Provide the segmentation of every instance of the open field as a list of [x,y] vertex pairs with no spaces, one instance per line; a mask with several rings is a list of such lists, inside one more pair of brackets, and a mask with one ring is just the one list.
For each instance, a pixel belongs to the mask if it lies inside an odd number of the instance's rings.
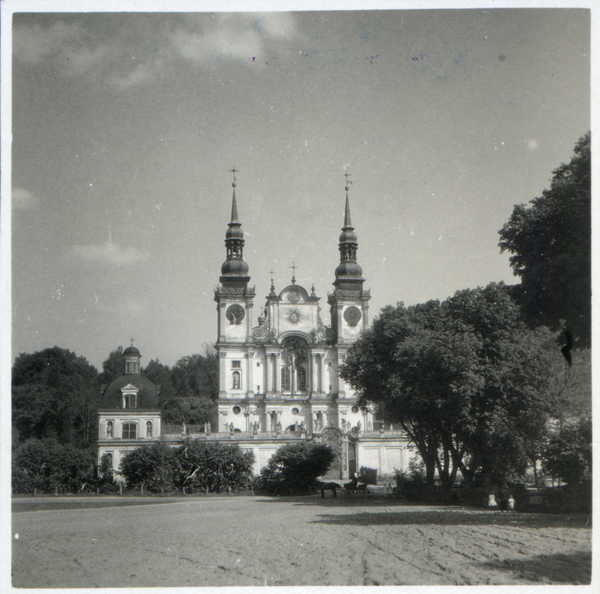
[[587,584],[591,578],[591,530],[586,516],[555,516],[532,514],[510,514],[455,507],[405,505],[392,499],[347,497],[321,499],[317,496],[272,498],[262,497],[162,498],[13,499],[13,587],[247,586],[340,585]]

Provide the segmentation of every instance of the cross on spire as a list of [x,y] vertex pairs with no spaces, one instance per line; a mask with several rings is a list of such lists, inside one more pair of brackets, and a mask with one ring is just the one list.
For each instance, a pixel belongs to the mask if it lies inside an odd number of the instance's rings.
[[232,172],[233,176],[233,180],[232,187],[236,188],[236,175],[235,177],[236,172],[239,172],[239,170],[236,170],[235,166],[233,166],[233,169],[228,171]]
[[272,268],[269,272],[271,276],[271,290],[273,293],[275,289],[273,276],[275,271]]
[[348,191],[349,189],[349,184],[352,184],[352,181],[349,181],[348,178],[352,174],[348,174],[347,172],[343,174],[346,178],[345,190]]
[[131,347],[133,347],[134,338],[130,338],[131,343]]
[[296,281],[295,276],[295,269],[298,267],[296,266],[294,260],[293,263],[291,267],[288,268],[291,268],[293,271],[292,280],[292,284],[295,284]]

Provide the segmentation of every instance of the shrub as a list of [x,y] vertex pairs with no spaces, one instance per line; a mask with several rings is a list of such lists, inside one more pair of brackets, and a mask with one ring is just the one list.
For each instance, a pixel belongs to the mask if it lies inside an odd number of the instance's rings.
[[66,444],[60,444],[54,439],[30,439],[17,447],[13,453],[12,466],[12,489],[14,493],[31,493],[36,489],[41,492],[79,492],[84,484],[95,479],[94,453],[88,449],[82,449]]
[[263,468],[255,484],[256,488],[270,493],[281,494],[287,494],[307,492],[311,486],[315,484],[318,477],[324,475],[329,469],[335,457],[333,450],[328,446],[321,444],[289,444],[278,449],[269,461],[267,466]]
[[201,440],[190,440],[184,445],[177,449],[175,455],[176,460],[175,483],[187,491],[196,492],[218,492],[231,491],[236,492],[248,489],[252,479],[252,468],[254,461],[254,454],[240,449],[237,444],[230,445],[207,443]]
[[173,467],[175,460],[175,454],[171,447],[159,442],[149,446],[144,446],[127,453],[121,461],[119,469],[129,487],[139,487],[142,491],[146,488],[151,491],[157,491],[172,488]]

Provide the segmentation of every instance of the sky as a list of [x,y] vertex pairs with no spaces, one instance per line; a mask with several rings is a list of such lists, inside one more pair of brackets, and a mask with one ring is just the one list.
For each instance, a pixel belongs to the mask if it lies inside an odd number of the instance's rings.
[[272,270],[277,292],[290,284],[294,264],[297,283],[320,295],[323,321],[329,323],[327,300],[339,261],[338,240],[344,218],[346,172],[350,175],[349,203],[359,243],[358,260],[371,293],[370,319],[385,305],[447,298],[456,291],[497,282],[516,283],[507,254],[500,254],[498,233],[516,205],[529,202],[549,187],[552,171],[572,158],[574,143],[590,129],[590,13],[586,9],[409,10],[254,13],[15,13],[12,30],[12,357],[57,345],[83,356],[99,369],[111,350],[135,340],[145,366],[153,358],[171,366],[182,357],[200,352],[217,338],[216,304],[212,298],[225,256],[224,238],[231,211],[232,167],[236,167],[238,212],[246,240],[244,255],[256,290],[255,321],[269,291]]

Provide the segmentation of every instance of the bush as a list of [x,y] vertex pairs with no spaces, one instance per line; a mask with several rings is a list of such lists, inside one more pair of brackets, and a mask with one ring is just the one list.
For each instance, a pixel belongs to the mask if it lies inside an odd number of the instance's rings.
[[125,479],[128,487],[140,487],[142,492],[145,488],[151,491],[161,491],[173,488],[173,469],[175,462],[175,454],[171,447],[159,442],[149,446],[144,446],[127,453],[120,462],[120,472]]
[[93,451],[88,449],[82,449],[66,444],[60,444],[54,439],[30,439],[17,447],[13,453],[12,466],[12,487],[13,493],[32,493],[36,490],[46,493],[55,492],[78,492],[87,483],[95,479],[95,457]]
[[333,450],[328,446],[321,444],[302,444],[289,444],[278,449],[269,461],[268,465],[261,470],[261,474],[256,480],[255,487],[260,490],[276,494],[306,493],[316,483],[317,478],[326,474],[335,458]]
[[254,453],[241,450],[237,444],[230,445],[207,443],[200,440],[190,440],[184,445],[177,449],[175,455],[176,460],[175,482],[188,492],[220,492],[229,491],[238,492],[249,488],[252,478],[252,468],[254,461]]

